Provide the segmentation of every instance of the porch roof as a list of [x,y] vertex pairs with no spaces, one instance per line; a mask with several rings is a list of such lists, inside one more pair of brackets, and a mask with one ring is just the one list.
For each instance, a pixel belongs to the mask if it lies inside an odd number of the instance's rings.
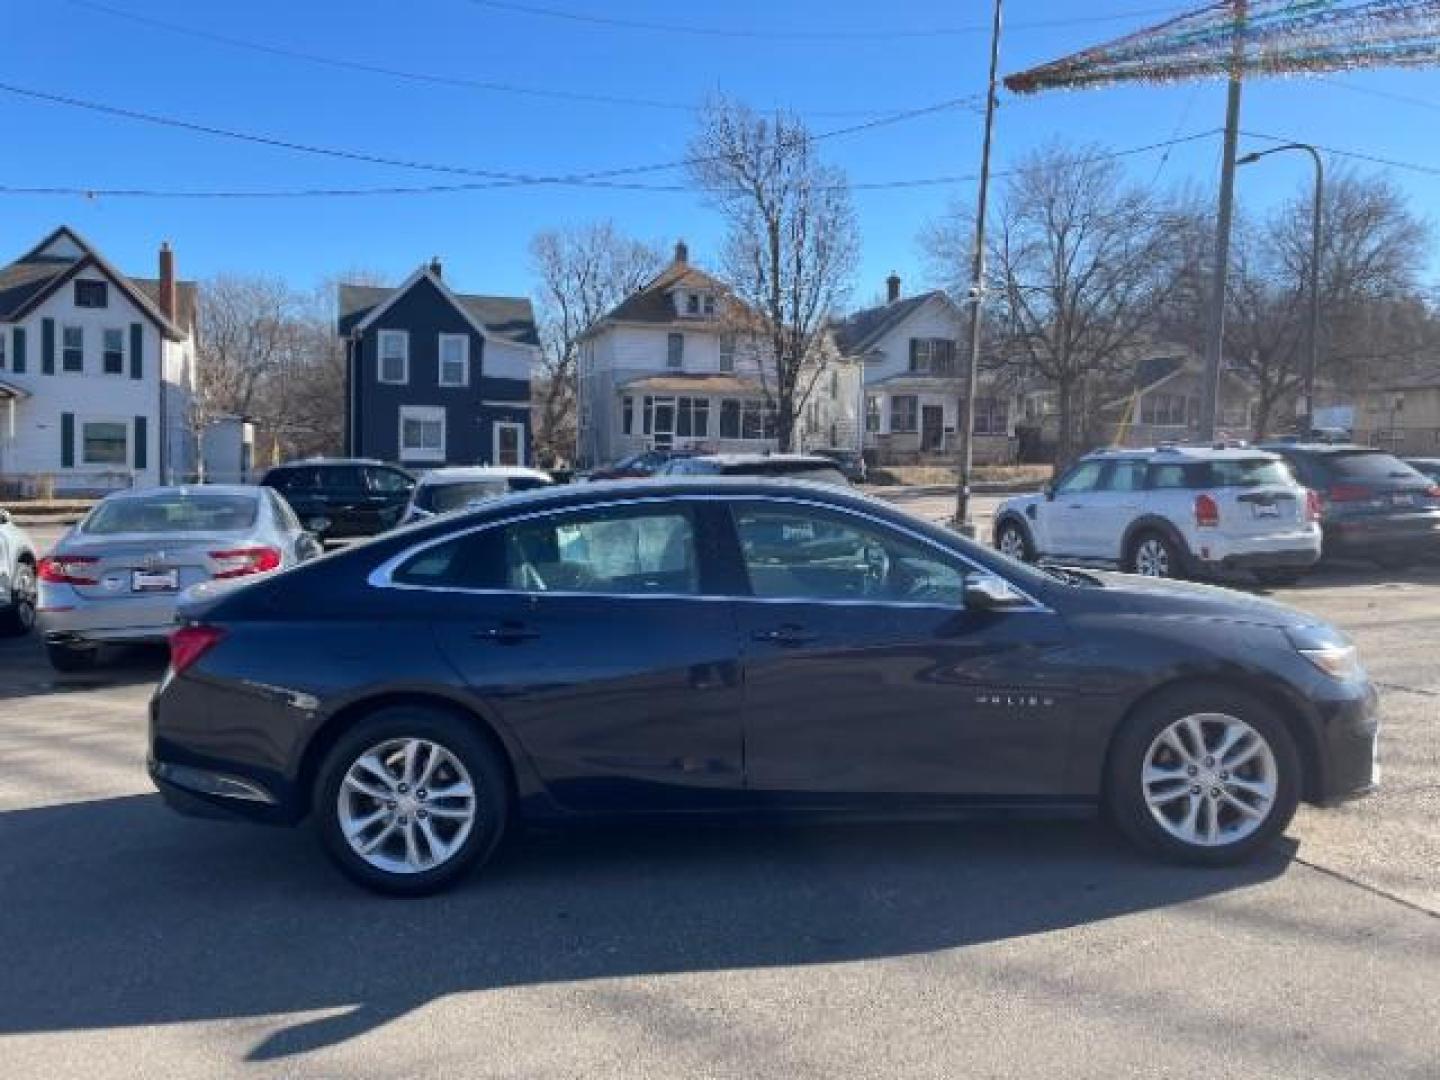
[[19,386],[0,380],[0,400],[18,400],[27,398],[31,396],[30,392]]
[[719,394],[752,395],[761,393],[762,389],[758,382],[729,374],[683,374],[678,373],[639,377],[621,385],[621,390],[628,392],[639,391],[649,393],[682,394]]

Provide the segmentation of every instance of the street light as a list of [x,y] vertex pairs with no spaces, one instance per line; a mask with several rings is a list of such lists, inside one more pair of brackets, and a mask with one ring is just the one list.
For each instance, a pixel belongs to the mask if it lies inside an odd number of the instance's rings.
[[1304,372],[1305,426],[1303,434],[1307,437],[1314,428],[1315,396],[1314,386],[1318,362],[1320,327],[1320,264],[1322,245],[1324,169],[1319,151],[1312,145],[1301,143],[1288,143],[1270,149],[1251,153],[1237,160],[1236,164],[1240,166],[1252,164],[1269,155],[1289,151],[1300,151],[1310,154],[1315,168],[1310,285],[1310,311],[1308,337],[1308,353]]

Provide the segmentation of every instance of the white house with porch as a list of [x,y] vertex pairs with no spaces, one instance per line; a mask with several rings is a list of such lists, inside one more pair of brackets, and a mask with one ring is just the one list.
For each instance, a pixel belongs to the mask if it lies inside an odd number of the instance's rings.
[[[702,452],[765,451],[777,447],[777,425],[761,366],[770,355],[752,333],[736,333],[736,328],[754,320],[724,283],[689,263],[688,248],[681,241],[669,266],[586,331],[581,340],[578,368],[578,454],[580,465],[594,466],[653,448],[691,449]],[[800,408],[794,440],[795,448],[859,447],[860,365],[844,359],[832,359],[814,373],[813,388]],[[774,384],[773,359],[765,369]],[[813,381],[802,372],[802,390]]]
[[[901,298],[899,276],[887,278],[887,304],[854,313],[833,328],[834,343],[841,354],[863,365],[866,457],[876,464],[948,463],[954,458],[963,397],[966,358],[962,355],[968,319],[942,290]],[[981,392],[976,401],[974,456],[981,463],[1006,463],[1015,460],[1015,422],[1017,411],[1014,391],[997,385],[991,374],[981,369]]]
[[118,487],[145,486],[186,478],[195,470],[195,443],[189,424],[195,373],[195,286],[175,279],[173,256],[167,244],[159,249],[157,278],[132,278],[120,272],[74,230],[61,226],[16,260],[0,268],[0,491],[13,497],[49,493],[101,493]]

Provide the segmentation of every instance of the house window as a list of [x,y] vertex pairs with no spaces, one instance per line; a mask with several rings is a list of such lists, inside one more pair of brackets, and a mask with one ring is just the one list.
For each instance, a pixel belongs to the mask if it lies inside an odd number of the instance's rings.
[[107,284],[102,281],[93,281],[79,280],[75,282],[74,306],[78,308],[104,308],[108,306]]
[[873,395],[867,395],[865,402],[865,430],[870,433],[879,433],[881,425],[881,406],[880,397]]
[[623,433],[628,436],[633,434],[633,420],[634,398],[631,396],[625,396],[622,400],[622,423]]
[[5,370],[7,361],[7,352],[8,332],[2,327],[0,327],[0,370]]
[[930,338],[917,338],[910,341],[910,372],[937,375],[953,375],[955,371],[955,343],[952,339]]
[[716,306],[714,295],[706,293],[703,297],[702,304],[705,316],[712,316],[715,314]]
[[736,439],[740,438],[741,401],[734,399],[725,399],[721,401],[719,430],[720,439]]
[[680,333],[672,333],[668,335],[667,352],[667,367],[674,369],[679,369],[683,367],[684,335]]
[[470,338],[464,334],[439,334],[439,385],[450,387],[463,387],[469,385],[469,352]]
[[720,335],[719,342],[719,371],[724,372],[735,372],[736,334],[727,332]]
[[113,465],[124,466],[129,462],[128,445],[128,427],[126,423],[113,421],[91,421],[82,423],[81,429],[82,447],[81,460],[84,465]]
[[124,331],[116,328],[106,328],[103,332],[103,370],[105,374],[123,374],[124,366]]
[[698,315],[700,312],[700,298],[699,294],[691,292],[686,295],[686,315]]
[[709,417],[710,401],[706,398],[695,398],[679,397],[677,401],[676,434],[683,437],[706,438],[709,433]]
[[516,422],[496,421],[493,426],[493,452],[494,464],[501,466],[519,466],[524,464],[524,424]]
[[1186,395],[1156,392],[1143,396],[1141,404],[1141,420],[1143,424],[1161,426],[1186,426],[1189,409]]
[[399,411],[400,423],[400,435],[399,456],[402,461],[444,461],[446,456],[446,410],[442,407],[402,406]]
[[838,371],[832,370],[830,374],[830,396],[832,400],[838,400],[839,396],[839,384]]
[[406,384],[408,380],[409,337],[408,332],[396,330],[380,330],[378,334],[379,361],[378,366],[378,381],[387,384]]
[[1001,436],[1008,435],[1008,401],[1002,398],[975,398],[975,422],[973,431],[975,435]]
[[918,398],[913,395],[892,396],[890,405],[891,411],[891,420],[890,429],[892,433],[916,433],[918,429]]
[[84,332],[82,326],[68,325],[62,328],[62,370],[66,372],[78,373],[84,371]]

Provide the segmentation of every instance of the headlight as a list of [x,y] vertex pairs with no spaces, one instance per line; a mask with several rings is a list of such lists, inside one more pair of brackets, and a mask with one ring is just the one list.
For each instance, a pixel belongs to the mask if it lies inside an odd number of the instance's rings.
[[1362,671],[1357,652],[1354,646],[1333,645],[1317,649],[1302,649],[1298,651],[1318,668],[1337,680],[1346,681],[1359,677]]

